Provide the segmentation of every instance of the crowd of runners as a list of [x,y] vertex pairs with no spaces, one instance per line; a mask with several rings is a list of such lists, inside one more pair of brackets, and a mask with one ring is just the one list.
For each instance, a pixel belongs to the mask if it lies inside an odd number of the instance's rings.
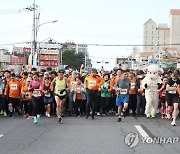
[[[58,122],[62,123],[62,118],[64,115],[80,117],[84,116],[87,120],[90,116],[93,120],[95,116],[107,116],[112,115],[116,116],[119,123],[122,119],[122,117],[131,116],[145,116],[145,109],[146,103],[145,94],[145,90],[142,86],[142,81],[146,74],[143,70],[136,71],[124,71],[120,69],[115,69],[110,72],[106,72],[103,68],[100,70],[92,69],[88,72],[84,71],[83,67],[75,71],[71,69],[67,71],[64,70],[54,71],[49,67],[38,72],[36,68],[32,68],[30,72],[14,72],[9,70],[1,71],[0,74],[0,109],[1,117],[23,116],[28,119],[33,119],[34,123],[36,124],[40,122],[40,117],[45,116],[49,118],[53,115],[56,115]],[[179,103],[180,99],[179,94],[179,87],[180,83],[179,78],[179,71],[173,71],[175,72],[168,71],[161,74],[162,82],[158,87],[159,99],[159,111],[162,119],[170,119],[173,126],[176,126],[176,119],[179,113]]]

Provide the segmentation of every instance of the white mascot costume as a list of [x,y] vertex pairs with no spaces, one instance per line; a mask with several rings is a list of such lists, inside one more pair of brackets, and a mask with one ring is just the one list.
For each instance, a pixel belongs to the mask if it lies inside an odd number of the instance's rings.
[[157,91],[158,89],[158,84],[162,83],[162,81],[159,74],[161,73],[159,72],[163,73],[163,72],[156,64],[152,64],[148,66],[144,71],[148,72],[147,73],[146,77],[143,79],[142,83],[143,87],[145,90],[145,94],[146,104],[145,113],[147,118],[151,118],[149,117],[155,118],[158,106],[159,96]]

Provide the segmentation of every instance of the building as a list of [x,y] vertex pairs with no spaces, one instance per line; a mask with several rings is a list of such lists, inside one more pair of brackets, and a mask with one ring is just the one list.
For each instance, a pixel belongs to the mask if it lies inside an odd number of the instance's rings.
[[158,27],[157,24],[151,19],[149,19],[144,25],[143,40],[144,48],[143,46],[143,51],[148,52],[157,52],[162,51],[164,47],[169,47],[170,39],[170,28],[168,28],[167,24],[158,24]]
[[175,45],[171,45],[171,47],[176,48],[178,49],[176,50],[180,52],[180,9],[171,9],[170,12],[170,44],[177,44]]
[[53,69],[57,70],[59,65],[60,65],[60,50],[61,46],[60,44],[56,42],[51,39],[46,42],[43,42],[39,43],[39,46],[37,58],[37,64],[39,69],[48,68],[46,67],[51,67]]
[[82,53],[85,55],[84,59],[85,67],[88,71],[92,66],[91,61],[89,57],[88,46],[85,44],[77,44],[76,48],[76,52],[78,53]]

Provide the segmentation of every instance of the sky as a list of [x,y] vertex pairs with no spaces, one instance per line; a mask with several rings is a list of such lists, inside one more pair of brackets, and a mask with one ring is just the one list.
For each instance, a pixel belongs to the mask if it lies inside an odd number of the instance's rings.
[[[40,24],[58,19],[58,22],[49,24],[45,24],[40,27],[38,33],[38,41],[42,41],[49,37],[52,38],[58,42],[63,43],[67,41],[72,41],[78,44],[101,44],[110,45],[143,44],[143,25],[147,20],[151,18],[157,23],[164,23],[169,24],[169,15],[170,9],[180,9],[180,0],[36,0],[40,14]],[[0,48],[4,47],[9,48],[6,44],[11,44],[31,41],[32,39],[33,12],[27,11],[26,7],[32,6],[34,0],[0,0],[0,19],[1,23],[0,30]],[[116,47],[108,46],[93,46],[89,45],[88,48],[89,54],[92,61],[93,67],[99,68],[103,65],[105,69],[109,70],[113,68],[115,64],[115,57],[126,57],[131,54],[133,47],[131,46]],[[141,46],[137,48],[141,50]],[[105,64],[105,62],[109,62],[109,64]]]

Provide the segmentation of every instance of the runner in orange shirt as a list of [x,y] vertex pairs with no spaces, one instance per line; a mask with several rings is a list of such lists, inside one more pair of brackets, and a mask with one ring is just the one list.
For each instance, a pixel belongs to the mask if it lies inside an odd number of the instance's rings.
[[91,74],[85,78],[84,83],[86,90],[87,97],[86,112],[86,118],[88,118],[90,114],[90,106],[92,110],[92,119],[94,119],[94,116],[97,103],[98,93],[99,86],[101,86],[102,82],[102,81],[101,77],[97,75],[97,70],[93,68],[91,70]]
[[19,116],[20,114],[20,102],[19,100],[21,88],[19,81],[18,82],[15,78],[15,74],[13,72],[11,75],[11,79],[7,84],[5,90],[5,96],[9,96],[9,103],[8,105],[10,113],[9,116],[12,117],[13,115],[13,108],[15,108]]
[[21,96],[23,100],[22,101],[23,106],[24,110],[24,117],[29,118],[31,118],[28,116],[32,116],[31,102],[32,96],[32,91],[29,91],[29,85],[32,79],[30,78],[26,78],[28,79],[24,80],[21,90]]
[[[136,87],[135,88],[136,84],[136,77],[134,72],[130,72],[129,77],[131,81],[130,97],[129,102],[129,108],[127,109],[132,109],[133,115],[134,117],[136,114],[136,110],[137,102]],[[127,114],[129,114],[128,112]]]
[[69,102],[68,103],[68,107],[69,115],[71,115],[72,114],[74,101],[73,102],[73,97],[72,88],[74,83],[75,85],[76,80],[75,82],[75,78],[77,74],[74,70],[68,78],[67,81],[68,90],[69,88],[68,94]]

